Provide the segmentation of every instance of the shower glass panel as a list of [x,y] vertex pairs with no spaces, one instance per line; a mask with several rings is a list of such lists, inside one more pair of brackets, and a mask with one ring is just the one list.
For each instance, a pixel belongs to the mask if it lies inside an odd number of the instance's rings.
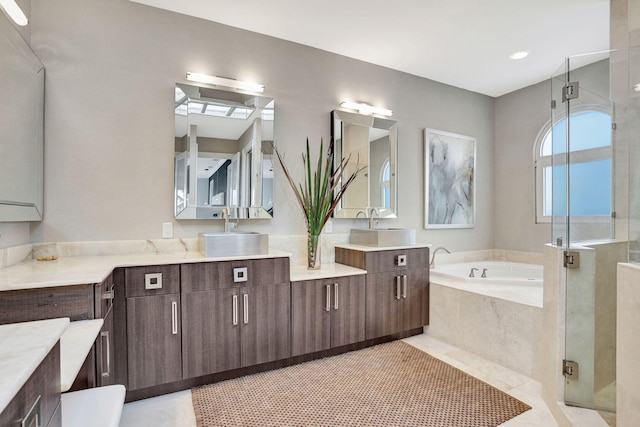
[[615,165],[614,146],[615,112],[610,91],[610,52],[568,57],[562,69],[552,80],[552,99],[556,102],[552,112],[553,161],[549,175],[552,182],[553,242],[563,247],[575,262],[566,266],[565,358],[568,362],[565,368],[573,374],[565,376],[565,402],[570,405],[615,411],[615,355],[616,287],[615,274],[617,262],[626,261],[626,243],[614,240]]
[[628,117],[625,136],[628,140],[629,152],[627,167],[629,178],[629,262],[640,263],[640,166],[640,122],[637,117],[640,117],[640,47],[637,46],[630,49],[628,55],[628,62],[629,84],[625,86],[625,92],[627,95],[627,104],[625,110],[626,117]]

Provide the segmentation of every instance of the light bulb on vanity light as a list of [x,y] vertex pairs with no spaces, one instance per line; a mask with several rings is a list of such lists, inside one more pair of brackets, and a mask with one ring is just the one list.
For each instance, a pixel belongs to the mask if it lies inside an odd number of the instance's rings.
[[22,10],[17,4],[14,0],[0,0],[0,6],[6,13],[17,25],[21,26],[25,26],[28,24],[28,20],[26,16]]
[[199,73],[187,72],[186,75],[187,80],[219,86],[235,89],[244,90],[254,92],[264,92],[264,85],[227,78],[207,75]]
[[340,103],[341,107],[354,110],[357,110],[360,114],[367,115],[375,114],[389,117],[393,115],[392,110],[387,109],[379,107],[372,106],[368,104],[362,103],[358,103],[350,101],[345,100]]

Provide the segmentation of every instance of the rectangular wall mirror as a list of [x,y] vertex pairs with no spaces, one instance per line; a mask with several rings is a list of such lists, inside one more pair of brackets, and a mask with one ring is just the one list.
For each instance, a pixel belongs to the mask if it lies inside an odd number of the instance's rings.
[[[351,157],[350,168],[355,168],[357,162],[368,167],[364,173],[360,174],[352,184],[341,200],[333,215],[337,218],[354,218],[367,217],[372,207],[376,209],[380,218],[396,218],[397,194],[396,164],[397,150],[397,123],[393,120],[335,110],[332,113],[332,137],[335,142],[334,157],[336,164],[343,157]],[[353,171],[347,170],[347,176]]]
[[35,221],[42,220],[43,210],[43,170],[44,98],[44,67],[18,32],[3,14],[0,14],[0,172],[0,222]]
[[174,214],[176,219],[195,219],[222,218],[222,212],[228,208],[232,218],[244,219],[267,218],[273,217],[273,147],[274,99],[267,97],[176,83],[175,92],[175,209]]

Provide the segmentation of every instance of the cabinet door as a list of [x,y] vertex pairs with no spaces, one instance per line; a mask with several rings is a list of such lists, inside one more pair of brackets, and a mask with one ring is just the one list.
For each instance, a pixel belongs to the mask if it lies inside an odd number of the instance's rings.
[[331,286],[332,290],[331,311],[331,348],[363,341],[365,340],[365,275],[337,278]]
[[238,368],[240,364],[240,340],[241,308],[238,289],[225,289],[223,290],[183,293],[182,298],[183,352],[183,375],[185,379]]
[[95,367],[96,371],[96,386],[102,386],[116,384],[114,369],[115,369],[114,348],[114,322],[113,307],[115,291],[113,277],[112,273],[101,283],[96,285],[94,289],[95,305],[95,318],[103,318],[104,322],[96,341]]
[[403,277],[402,302],[403,329],[405,331],[422,327],[428,324],[429,285],[428,278],[429,273],[428,268],[421,268],[407,271],[406,276],[406,286]]
[[304,281],[292,282],[291,287],[292,309],[292,356],[316,352],[330,348],[331,342],[331,334],[330,325],[332,305],[331,297],[332,285],[321,280]]
[[241,340],[241,365],[244,367],[286,358],[291,355],[290,342],[290,317],[291,313],[290,282],[266,286],[241,287],[240,295],[242,310],[240,321],[242,325]]
[[127,333],[128,355],[128,370],[129,388],[133,390],[170,382],[182,380],[181,347],[181,337],[179,321],[180,305],[180,294],[168,294],[142,297],[127,298]]
[[398,287],[398,274],[394,272],[378,273],[368,274],[366,289],[366,339],[370,339],[393,334],[401,331],[401,299],[399,299],[400,293]]
[[114,347],[114,325],[113,310],[109,310],[105,315],[103,325],[96,342],[96,380],[97,386],[103,386],[115,384],[114,373],[115,363],[113,351]]

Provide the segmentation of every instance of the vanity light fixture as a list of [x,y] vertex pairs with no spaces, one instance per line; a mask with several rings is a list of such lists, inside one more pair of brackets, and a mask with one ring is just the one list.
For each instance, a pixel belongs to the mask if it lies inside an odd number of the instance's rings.
[[529,52],[530,51],[518,51],[511,53],[509,56],[510,59],[517,60],[523,59],[528,56]]
[[186,75],[187,80],[219,86],[221,86],[238,90],[243,90],[264,93],[264,85],[227,78],[214,76],[197,73],[187,72]]
[[633,87],[634,91],[636,92],[640,92],[640,83],[636,83]]
[[389,117],[393,115],[392,110],[387,109],[379,107],[372,106],[368,104],[364,103],[358,103],[350,101],[343,101],[340,103],[341,107],[354,110],[357,110],[360,114],[369,115],[375,114]]
[[25,26],[28,24],[28,20],[21,8],[17,4],[14,0],[0,0],[0,5],[6,13],[17,25],[21,26]]

